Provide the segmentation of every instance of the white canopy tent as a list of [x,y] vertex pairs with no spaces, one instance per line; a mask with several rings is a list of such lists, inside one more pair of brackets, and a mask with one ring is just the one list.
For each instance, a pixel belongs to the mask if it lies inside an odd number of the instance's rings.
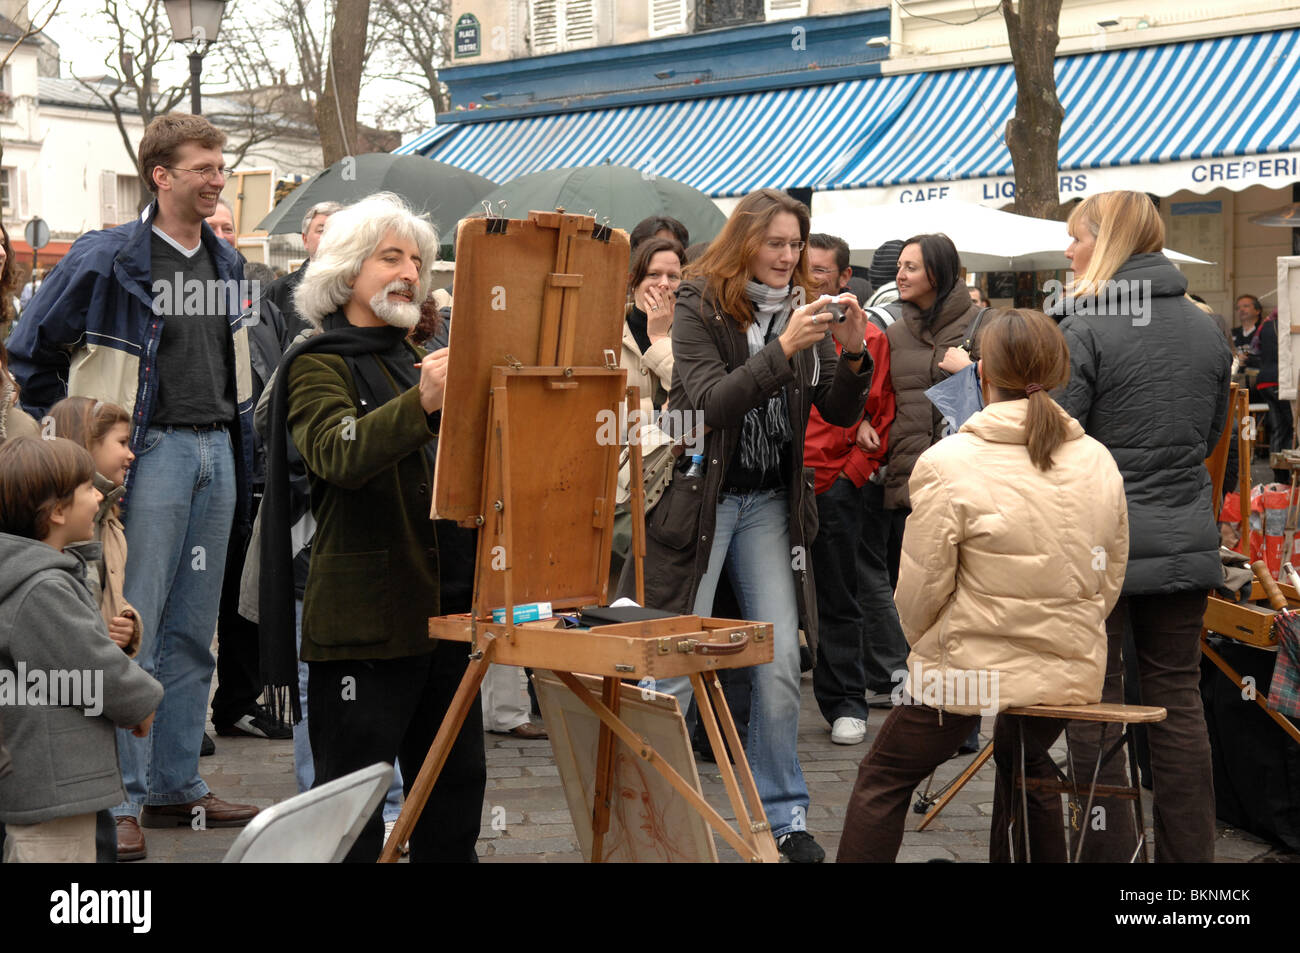
[[[873,251],[889,240],[902,240],[923,233],[943,233],[953,240],[964,266],[972,272],[1060,270],[1071,267],[1063,252],[1071,241],[1065,222],[1037,219],[992,209],[982,205],[957,201],[937,201],[836,211],[814,215],[811,230],[838,236],[849,244],[853,264],[869,265]],[[1200,260],[1166,248],[1165,253],[1173,262],[1206,264]]]

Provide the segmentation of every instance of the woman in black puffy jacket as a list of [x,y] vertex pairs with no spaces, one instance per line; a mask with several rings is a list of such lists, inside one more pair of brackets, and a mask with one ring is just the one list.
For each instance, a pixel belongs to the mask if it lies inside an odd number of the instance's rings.
[[[1114,191],[1090,197],[1076,208],[1068,221],[1072,242],[1067,251],[1077,277],[1055,305],[1071,355],[1071,376],[1057,401],[1110,450],[1124,478],[1130,526],[1130,554],[1122,595],[1107,622],[1109,653],[1103,702],[1123,702],[1121,650],[1126,626],[1133,630],[1143,704],[1166,708],[1168,719],[1148,727],[1154,790],[1155,860],[1205,862],[1213,860],[1214,798],[1210,749],[1199,692],[1200,630],[1209,592],[1222,578],[1208,472],[1202,463],[1221,435],[1227,416],[1231,353],[1220,327],[1184,296],[1188,281],[1163,254],[1164,226],[1157,210],[1145,194]],[[1126,802],[1101,800],[1084,845],[1091,859],[1128,860],[1136,842]],[[1070,733],[1086,742],[1076,753],[1076,770],[1092,770],[1091,750],[1101,729]],[[1123,766],[1115,759],[1110,777],[1123,776]]]

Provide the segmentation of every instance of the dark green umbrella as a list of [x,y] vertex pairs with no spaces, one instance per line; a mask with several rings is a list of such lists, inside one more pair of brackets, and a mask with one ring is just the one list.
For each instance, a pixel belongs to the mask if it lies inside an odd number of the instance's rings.
[[496,186],[491,180],[454,166],[419,156],[371,153],[343,159],[319,173],[285,197],[257,226],[272,234],[291,234],[300,232],[302,217],[311,206],[319,202],[332,201],[349,204],[377,192],[392,192],[404,198],[417,213],[427,213],[439,232],[440,240],[450,241],[454,227],[465,207],[487,195]]
[[481,209],[481,201],[490,202],[495,212],[501,213],[501,202],[506,202],[505,217],[523,219],[532,210],[548,211],[559,207],[576,214],[594,213],[598,222],[630,231],[642,220],[651,216],[668,216],[679,220],[688,229],[691,243],[712,240],[726,223],[726,217],[706,194],[681,182],[623,165],[604,164],[539,171],[510,180],[479,200],[465,206],[463,215]]

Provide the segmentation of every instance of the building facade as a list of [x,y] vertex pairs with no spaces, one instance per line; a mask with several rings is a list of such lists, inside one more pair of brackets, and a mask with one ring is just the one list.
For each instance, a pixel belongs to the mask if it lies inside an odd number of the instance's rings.
[[[611,161],[680,179],[710,194],[725,210],[753,187],[783,187],[810,201],[814,213],[956,197],[1002,208],[1014,197],[1014,174],[1002,135],[1016,98],[1005,25],[995,3],[974,6],[966,0],[914,0],[905,4],[805,0],[452,0],[455,58],[442,72],[453,106],[432,129],[402,146],[500,181],[540,169]],[[1293,91],[1300,87],[1300,2],[1215,0],[1195,5],[1159,0],[1144,4],[1064,0],[1060,21],[1056,86],[1066,112],[1060,146],[1062,201],[1115,188],[1142,190],[1157,197],[1169,231],[1169,245],[1216,264],[1187,268],[1192,286],[1225,312],[1238,293],[1268,294],[1276,283],[1274,259],[1292,251],[1292,230],[1253,225],[1252,215],[1290,203],[1300,172],[1300,115]]]

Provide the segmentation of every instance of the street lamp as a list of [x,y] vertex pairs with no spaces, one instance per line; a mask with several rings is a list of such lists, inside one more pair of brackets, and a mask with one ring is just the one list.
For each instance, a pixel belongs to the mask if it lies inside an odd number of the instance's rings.
[[190,43],[194,45],[189,55],[191,82],[191,112],[196,115],[201,114],[200,82],[202,59],[208,48],[217,38],[226,0],[164,0],[165,10],[171,26],[174,40],[182,44]]

